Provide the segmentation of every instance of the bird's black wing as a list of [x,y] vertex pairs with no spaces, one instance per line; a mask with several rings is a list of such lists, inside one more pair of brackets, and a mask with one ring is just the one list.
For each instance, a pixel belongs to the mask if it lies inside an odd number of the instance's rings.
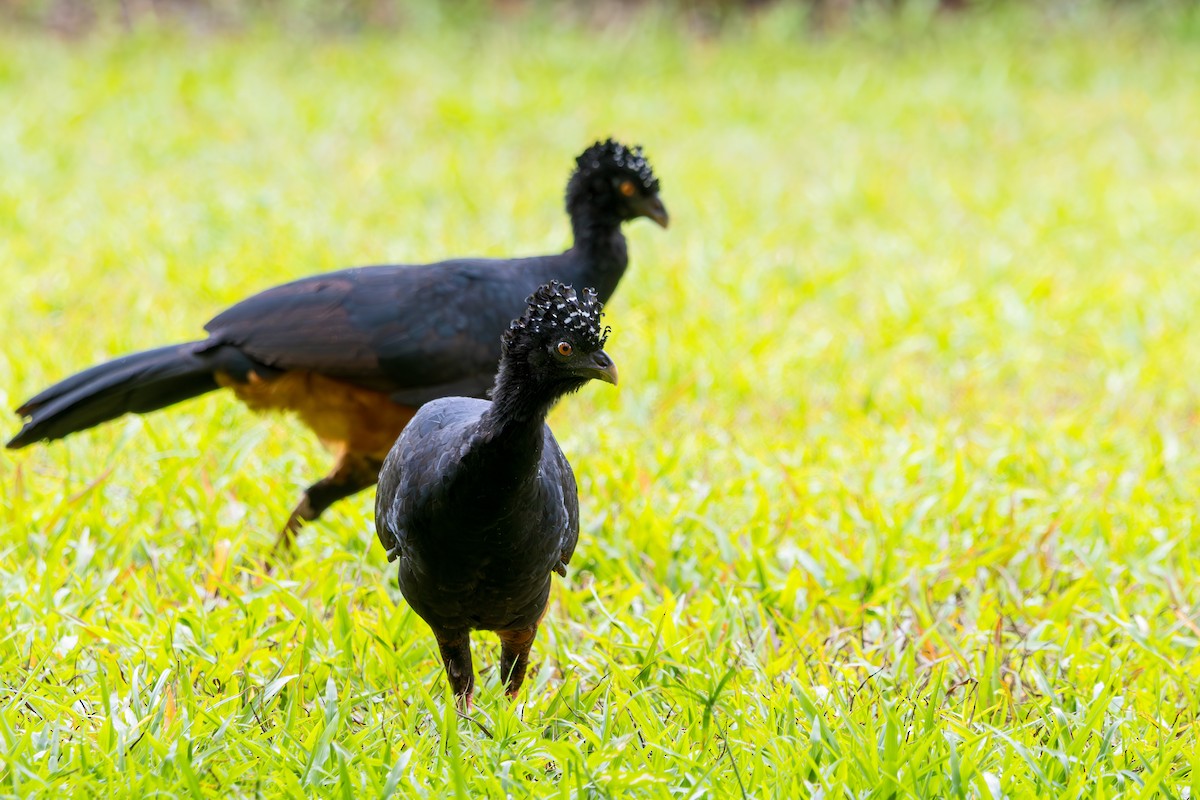
[[543,272],[554,270],[554,257],[508,261],[466,260],[414,266],[391,265],[355,268],[306,278],[261,292],[217,316],[206,327],[214,344],[232,344],[257,361],[275,369],[311,371],[390,394],[396,401],[417,406],[433,398],[450,395],[481,396],[492,384],[498,358],[500,334],[523,309],[525,297],[538,286]]
[[563,576],[576,547],[579,534],[579,513],[577,484],[571,466],[547,426],[539,478],[543,491],[551,501],[546,506],[547,510],[546,529],[557,531],[560,538],[560,559],[553,569]]
[[380,472],[376,500],[376,524],[377,534],[391,561],[398,556],[409,531],[425,522],[422,517],[442,510],[451,480],[471,442],[469,430],[491,404],[487,401],[451,396],[431,402],[424,406],[408,425],[386,459]]

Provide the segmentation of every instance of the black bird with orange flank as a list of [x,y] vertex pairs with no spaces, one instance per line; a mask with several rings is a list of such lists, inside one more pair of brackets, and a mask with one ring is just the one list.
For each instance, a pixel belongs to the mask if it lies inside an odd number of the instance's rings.
[[579,509],[575,475],[544,418],[557,400],[595,379],[617,384],[617,368],[603,349],[608,331],[600,327],[601,304],[590,288],[579,292],[553,281],[530,296],[527,310],[503,336],[502,356],[491,401],[459,397],[442,398],[421,407],[384,462],[376,498],[376,531],[391,560],[398,558],[399,587],[410,606],[433,629],[449,681],[461,707],[469,707],[475,685],[469,637],[471,630],[496,631],[501,643],[501,674],[508,696],[516,696],[524,680],[530,649],[547,605],[553,571],[564,575],[579,538]]
[[225,386],[252,409],[293,411],[336,456],[333,471],[307,488],[279,537],[286,546],[303,523],[316,519],[333,503],[373,485],[388,450],[422,404],[444,396],[482,397],[493,384],[500,352],[500,337],[534,289],[552,279],[595,288],[600,300],[609,300],[629,261],[621,223],[646,216],[666,228],[669,217],[659,197],[659,182],[639,147],[629,148],[610,139],[591,146],[579,156],[565,194],[574,236],[573,246],[561,254],[513,259],[464,259],[417,266],[391,265],[355,268],[314,276],[269,289],[235,305],[206,324],[207,339],[132,354],[88,369],[46,389],[15,410],[28,421],[7,447],[18,449],[39,441],[58,439],[128,413],[147,413]]

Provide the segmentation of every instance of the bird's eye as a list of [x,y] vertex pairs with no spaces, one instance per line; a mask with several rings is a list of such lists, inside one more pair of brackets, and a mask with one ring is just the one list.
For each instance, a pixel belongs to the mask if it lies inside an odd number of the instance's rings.
[[564,341],[559,343],[556,348],[559,354],[565,357],[571,355],[573,351],[573,346],[569,343]]
[[618,189],[621,194],[626,197],[631,197],[636,193],[636,188],[632,182],[626,179],[619,184]]

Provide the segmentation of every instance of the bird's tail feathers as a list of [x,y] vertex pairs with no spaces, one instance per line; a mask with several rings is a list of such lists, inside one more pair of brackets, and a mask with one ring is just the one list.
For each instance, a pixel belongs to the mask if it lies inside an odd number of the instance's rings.
[[169,346],[128,355],[90,368],[53,385],[21,405],[15,412],[28,418],[23,428],[6,446],[11,449],[21,448],[38,441],[55,440],[129,413],[147,413],[218,388],[216,373],[222,371],[241,376],[254,369],[254,364],[236,348],[201,341]]

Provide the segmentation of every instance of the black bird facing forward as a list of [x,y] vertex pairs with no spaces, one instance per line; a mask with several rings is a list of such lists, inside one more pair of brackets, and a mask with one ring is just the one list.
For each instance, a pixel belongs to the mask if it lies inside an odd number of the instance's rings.
[[374,484],[384,457],[420,405],[444,396],[483,397],[493,382],[500,353],[500,336],[534,289],[552,279],[595,288],[600,299],[607,302],[627,267],[627,248],[620,224],[644,216],[665,227],[669,217],[659,197],[659,182],[638,146],[631,149],[610,139],[593,145],[578,157],[565,194],[575,244],[562,254],[508,260],[490,259],[455,260],[417,266],[390,265],[356,268],[310,277],[269,289],[230,308],[207,324],[208,339],[140,352],[93,367],[53,385],[15,409],[28,421],[7,446],[18,449],[38,441],[58,439],[128,413],[150,412],[221,387],[228,387],[251,409],[293,411],[337,456],[333,472],[307,488],[283,529],[280,542],[287,545],[303,522],[317,519],[330,505]]
[[473,630],[497,631],[501,644],[501,672],[509,697],[516,695],[524,680],[530,649],[548,602],[552,571],[564,576],[578,539],[579,517],[577,489],[573,471],[544,420],[555,401],[595,378],[617,384],[617,368],[603,349],[608,331],[600,327],[601,304],[592,289],[579,292],[553,281],[528,297],[528,308],[503,336],[502,355],[491,401],[451,396],[427,404],[419,410],[388,455],[380,475],[376,503],[376,531],[391,560],[399,557],[399,587],[410,606],[433,629],[449,681],[461,707],[470,706],[474,683],[469,634]]

